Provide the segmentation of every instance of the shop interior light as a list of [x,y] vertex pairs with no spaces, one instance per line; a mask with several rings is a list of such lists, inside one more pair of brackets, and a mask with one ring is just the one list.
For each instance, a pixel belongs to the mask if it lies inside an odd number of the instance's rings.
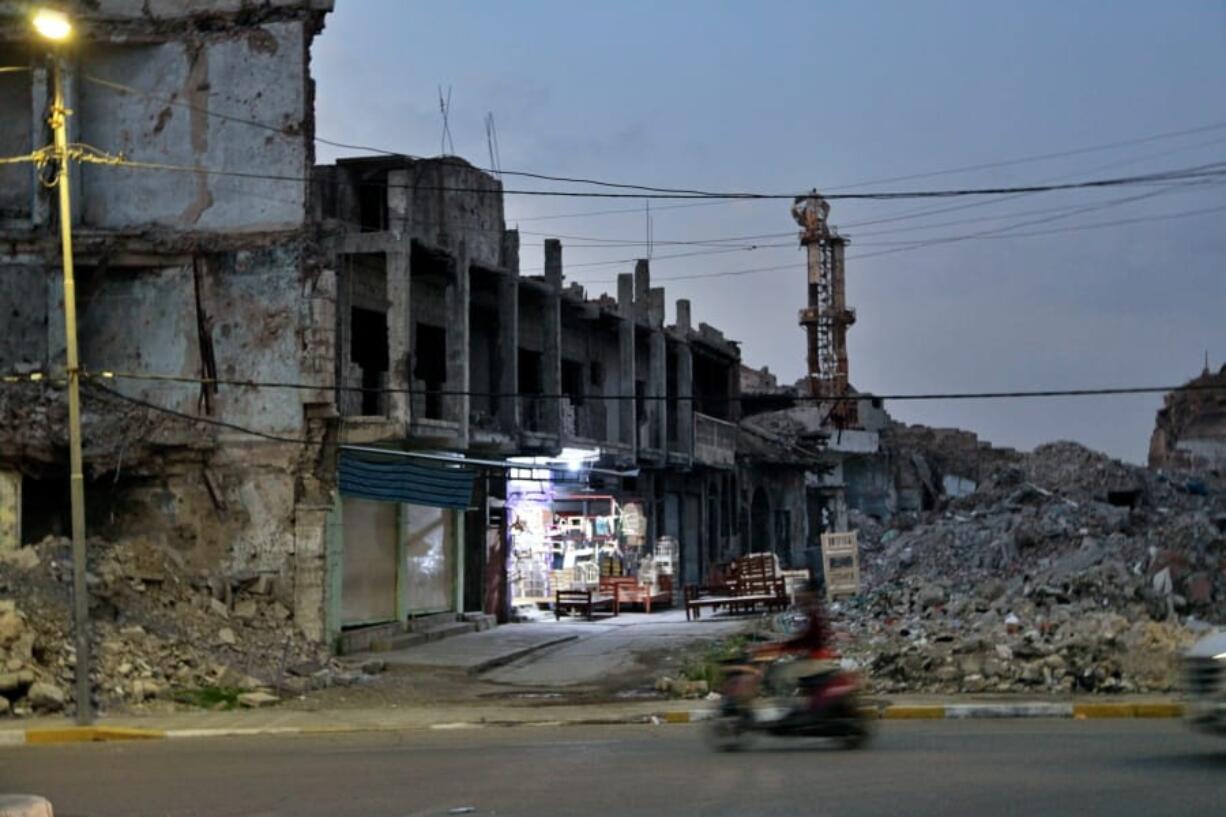
[[572,472],[576,472],[580,470],[585,463],[594,462],[599,459],[600,449],[589,449],[571,448],[563,448],[558,458],[561,462],[565,464],[568,470]]

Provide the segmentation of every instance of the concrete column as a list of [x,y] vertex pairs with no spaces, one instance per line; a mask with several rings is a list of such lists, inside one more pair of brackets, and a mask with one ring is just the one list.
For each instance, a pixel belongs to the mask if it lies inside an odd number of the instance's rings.
[[[386,257],[386,288],[388,303],[387,322],[389,370],[387,376],[388,389],[405,390],[410,387],[412,338],[411,333],[411,255],[406,245],[404,249],[387,252]],[[411,418],[410,395],[405,391],[387,393],[386,405],[388,418],[403,424],[407,433]]]
[[691,317],[691,302],[687,299],[678,299],[676,302],[676,326],[677,330],[687,337],[692,328]]
[[[466,245],[462,240],[457,249],[451,283],[446,287],[446,306],[448,317],[446,354],[447,358],[447,377],[445,390],[449,392],[466,392],[470,389],[469,326],[470,277],[469,260]],[[467,394],[451,394],[446,397],[444,418],[458,425],[458,445],[463,449],[468,446],[470,399]]]
[[[668,449],[667,434],[667,415],[664,399],[667,394],[667,346],[663,329],[664,311],[664,288],[649,288],[646,294],[646,312],[651,331],[649,346],[649,367],[647,387],[648,402],[647,413],[651,446],[666,454]],[[639,261],[645,270],[647,266],[647,261]]]
[[666,369],[666,340],[662,329],[653,328],[649,340],[649,368],[646,392],[648,399],[646,410],[651,446],[663,452],[667,452],[667,428],[664,398],[667,394]]
[[[499,368],[498,387],[502,395],[498,400],[498,425],[501,430],[510,434],[517,433],[521,425],[520,399],[514,395],[518,389],[519,290],[517,273],[503,273],[499,278],[498,330],[499,334],[498,362]],[[515,259],[518,267],[518,255],[516,250]]]
[[522,419],[521,399],[514,395],[518,390],[519,381],[518,376],[519,312],[518,308],[520,260],[519,255],[520,239],[518,230],[504,230],[501,247],[501,263],[507,272],[499,280],[499,391],[503,393],[498,402],[498,425],[505,433],[516,434],[521,427]]
[[[545,280],[549,286],[544,305],[544,339],[542,361],[542,388],[546,395],[561,395],[562,389],[561,366],[561,300],[560,296],[563,276],[562,269],[562,245],[557,239],[545,239]],[[562,427],[561,421],[562,401],[560,397],[545,400],[546,414],[543,425],[546,431],[557,436],[560,447]]]
[[22,475],[18,472],[0,471],[0,553],[13,551],[21,546],[22,532],[21,510],[22,506]]
[[[338,267],[334,311],[334,323],[335,329],[333,370],[334,368],[334,382],[337,387],[347,385],[346,372],[350,358],[352,330],[350,319],[351,311],[352,259],[349,255],[338,254],[336,261]],[[339,388],[336,393],[336,401],[338,412],[342,415],[350,414],[355,398],[360,402],[360,395]]]
[[393,170],[388,172],[386,196],[387,200],[388,221],[387,230],[399,236],[411,236],[413,232],[414,198],[414,180],[408,170]]
[[650,285],[650,275],[649,260],[640,258],[636,263],[634,274],[634,300],[638,314],[646,314]]
[[328,508],[324,506],[296,505],[294,511],[294,551],[293,555],[294,583],[294,620],[309,639],[320,641],[327,639],[327,600],[325,591],[328,581],[325,556]]
[[[692,463],[694,451],[694,412],[693,391],[693,357],[691,344],[687,341],[677,344],[677,395],[678,399],[677,412],[678,434],[682,450]],[[678,302],[678,328],[681,328],[681,304],[685,303],[688,320],[688,302],[682,302]]]
[[501,248],[501,265],[515,275],[520,275],[520,261],[519,257],[520,239],[518,230],[504,230]]
[[[628,273],[618,275],[618,308],[621,319],[619,323],[619,369],[613,393],[624,396],[635,394],[636,374],[636,354],[635,343],[636,327],[634,315],[634,293],[635,275]],[[638,449],[635,417],[636,408],[634,399],[619,399],[619,437],[621,442],[630,446],[632,454],[637,459]]]
[[[35,67],[31,73],[31,145],[43,145],[51,143],[51,136],[47,123],[46,115],[49,107],[51,91],[48,73],[45,67]],[[38,182],[35,175],[36,169],[31,164],[30,168],[31,224],[38,226],[48,223],[51,206],[54,195]]]

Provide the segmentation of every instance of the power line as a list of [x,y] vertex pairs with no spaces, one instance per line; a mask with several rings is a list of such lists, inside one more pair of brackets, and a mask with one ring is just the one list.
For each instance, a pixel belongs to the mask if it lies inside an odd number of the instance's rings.
[[[229,378],[211,378],[151,373],[115,371],[95,371],[83,375],[89,381],[125,380],[196,385],[228,386],[256,389],[279,389],[317,391],[344,391],[371,394],[426,394],[445,397],[531,398],[543,400],[557,400],[577,398],[596,401],[666,401],[689,402],[709,399],[701,395],[666,395],[563,393],[506,392],[471,390],[424,389],[316,384],[287,381],[265,381]],[[1226,383],[1188,384],[1173,386],[1138,386],[996,391],[905,393],[862,393],[820,398],[802,394],[787,396],[799,402],[823,402],[865,400],[915,401],[982,399],[1016,399],[1038,397],[1072,397],[1133,395],[1187,391],[1226,391]],[[759,399],[753,395],[721,397],[721,402],[734,402]]]
[[[1215,130],[1226,129],[1226,123],[1212,123],[1203,126],[1059,152],[904,176],[886,180],[877,180],[838,187],[844,190],[892,181],[900,181],[1038,161],[1112,149]],[[745,199],[790,198],[797,194],[722,193],[692,188],[658,186],[531,172],[476,167],[485,172],[535,179],[664,194],[651,197],[683,197]],[[85,80],[121,93],[135,94],[185,108],[227,121],[245,124],[295,137],[299,134],[292,129],[272,125],[248,118],[221,113],[181,100],[87,74],[82,74]],[[365,151],[408,160],[421,160],[419,156],[380,147],[340,142],[316,136],[314,141],[338,148]],[[515,195],[562,195],[561,191],[503,191]],[[864,194],[830,194],[826,198],[862,198]],[[618,197],[641,197],[635,194],[624,194]],[[578,191],[571,191],[569,195],[577,195]]]
[[[1226,176],[1226,170],[1221,162],[1141,175],[1087,180],[1060,184],[1038,184],[1012,187],[898,191],[865,193],[823,194],[827,200],[887,200],[941,198],[1047,192],[1141,185],[1177,180]],[[479,187],[421,186],[387,183],[378,184],[389,189],[395,188],[488,195],[512,195],[590,198],[642,198],[657,199],[720,198],[734,200],[790,200],[809,193],[748,193],[740,192],[718,193],[653,193],[639,194],[585,191],[541,190],[509,190]],[[79,157],[83,161],[120,167],[190,173],[261,180],[313,183],[316,179],[276,174],[221,170],[209,168],[128,159],[122,156],[100,156],[84,155]]]
[[[1116,220],[1020,233],[993,235],[973,235],[948,237],[943,243],[965,240],[979,240],[1025,238],[1093,230],[1139,223],[1147,223],[1191,217],[1226,211],[1226,205],[1178,212],[1174,213]],[[733,277],[777,271],[798,269],[795,263],[744,269],[653,277],[653,283],[727,277]],[[864,253],[854,253],[847,256],[847,262],[920,249],[935,245],[933,240],[922,240],[899,247]],[[616,280],[589,280],[575,282],[585,286],[616,283]]]
[[1147,216],[1035,231],[1002,235],[976,235],[947,237],[940,240],[928,240],[915,245],[858,254],[847,260],[868,258],[925,248],[925,247],[965,240],[1005,239],[1035,237],[1093,230],[1133,224],[1148,223],[1204,215],[1226,211],[1226,205],[1215,207],[1198,209],[1166,214]]
[[130,396],[97,382],[91,382],[90,387],[106,393],[115,398],[138,406],[191,422],[209,425],[263,438],[273,441],[297,444],[311,444],[318,442],[303,438],[288,437],[269,433],[214,418],[188,414],[138,398]]
[[1139,138],[1062,151],[1034,155],[1015,159],[976,164],[940,170],[873,180],[849,185],[835,185],[831,190],[846,190],[887,183],[891,183],[989,169],[1063,158],[1131,146],[1210,131],[1226,129],[1226,121],[1193,128],[1166,132]]

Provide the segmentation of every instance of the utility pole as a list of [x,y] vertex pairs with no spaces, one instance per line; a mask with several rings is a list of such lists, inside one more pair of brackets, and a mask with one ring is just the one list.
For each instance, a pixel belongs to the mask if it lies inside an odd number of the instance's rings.
[[[63,291],[69,419],[70,480],[75,652],[76,722],[86,726],[94,721],[90,672],[91,668],[85,528],[84,486],[80,413],[80,373],[78,353],[72,235],[72,218],[70,180],[70,156],[67,138],[67,118],[71,113],[65,103],[60,53],[51,53],[53,97],[49,120],[54,136],[54,155],[56,159],[63,277]],[[67,17],[57,12],[43,10],[34,14],[33,25],[40,35],[53,42],[61,42],[71,36],[72,28]]]

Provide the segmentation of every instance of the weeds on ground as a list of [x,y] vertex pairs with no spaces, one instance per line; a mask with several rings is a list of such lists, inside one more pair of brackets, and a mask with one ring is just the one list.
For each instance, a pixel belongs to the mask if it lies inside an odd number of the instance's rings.
[[685,663],[680,670],[681,677],[688,681],[705,681],[711,690],[715,690],[720,684],[722,663],[739,655],[745,650],[750,638],[749,634],[739,634],[718,642],[708,647],[704,652]]
[[217,686],[205,686],[205,687],[176,690],[173,694],[172,699],[179,703],[195,707],[213,710],[228,710],[236,708],[241,690],[237,688]]

